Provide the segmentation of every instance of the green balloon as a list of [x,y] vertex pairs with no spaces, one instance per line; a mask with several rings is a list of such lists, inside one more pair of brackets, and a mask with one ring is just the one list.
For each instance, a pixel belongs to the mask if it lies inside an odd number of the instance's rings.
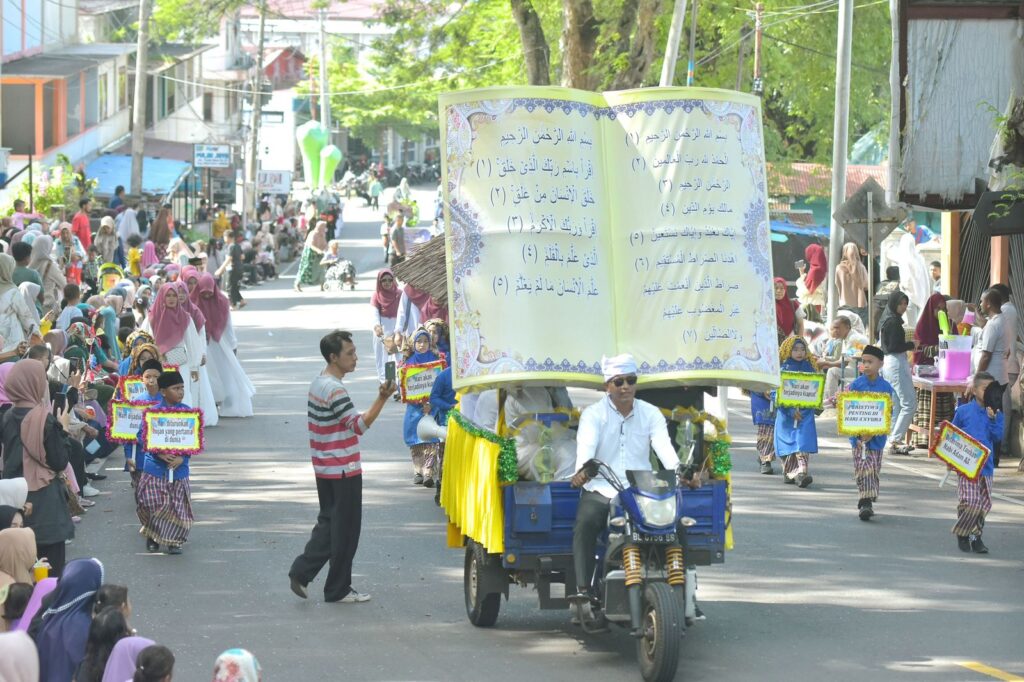
[[320,152],[320,169],[319,188],[323,189],[328,187],[333,179],[335,171],[342,160],[343,154],[339,148],[332,144],[323,148]]
[[328,135],[326,130],[322,128],[317,121],[309,121],[296,129],[296,138],[302,155],[304,175],[305,180],[310,189],[315,189],[319,181],[320,171],[320,152],[327,143]]

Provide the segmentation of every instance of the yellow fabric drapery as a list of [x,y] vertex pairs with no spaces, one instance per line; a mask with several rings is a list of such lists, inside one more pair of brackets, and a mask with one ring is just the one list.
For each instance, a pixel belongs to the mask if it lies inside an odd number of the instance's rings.
[[498,481],[498,459],[501,446],[481,437],[475,436],[464,429],[457,419],[449,419],[442,478],[441,505],[449,520],[448,547],[462,547],[462,537],[467,536],[479,543],[490,553],[503,553],[503,530],[504,516],[501,486]]

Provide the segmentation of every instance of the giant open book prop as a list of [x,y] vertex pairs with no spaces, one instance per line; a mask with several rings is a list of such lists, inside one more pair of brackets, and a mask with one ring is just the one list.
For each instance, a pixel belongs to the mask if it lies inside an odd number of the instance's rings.
[[683,88],[655,88],[600,94],[550,86],[463,91],[439,96],[443,182],[446,209],[450,316],[453,341],[453,383],[458,387],[521,383],[600,384],[600,357],[629,351],[638,359],[641,385],[732,384],[763,390],[779,383],[762,126],[759,99],[738,92]]

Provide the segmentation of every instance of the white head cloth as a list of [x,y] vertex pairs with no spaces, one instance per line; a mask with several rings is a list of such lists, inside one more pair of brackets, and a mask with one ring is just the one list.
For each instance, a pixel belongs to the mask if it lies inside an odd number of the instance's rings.
[[603,376],[606,383],[617,376],[636,374],[638,370],[636,361],[631,354],[626,353],[611,357],[602,356],[601,363]]

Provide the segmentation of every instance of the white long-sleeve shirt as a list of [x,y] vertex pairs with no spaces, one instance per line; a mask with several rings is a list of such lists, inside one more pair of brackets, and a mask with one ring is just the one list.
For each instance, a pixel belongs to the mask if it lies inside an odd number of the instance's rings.
[[[658,408],[642,400],[634,400],[633,411],[625,418],[615,407],[606,395],[598,402],[584,409],[581,414],[577,437],[577,472],[589,459],[597,459],[608,465],[625,485],[627,470],[651,470],[649,453],[652,448],[665,468],[674,469],[678,463],[678,455],[670,440],[665,419]],[[611,499],[618,493],[603,477],[597,476],[583,487]]]

